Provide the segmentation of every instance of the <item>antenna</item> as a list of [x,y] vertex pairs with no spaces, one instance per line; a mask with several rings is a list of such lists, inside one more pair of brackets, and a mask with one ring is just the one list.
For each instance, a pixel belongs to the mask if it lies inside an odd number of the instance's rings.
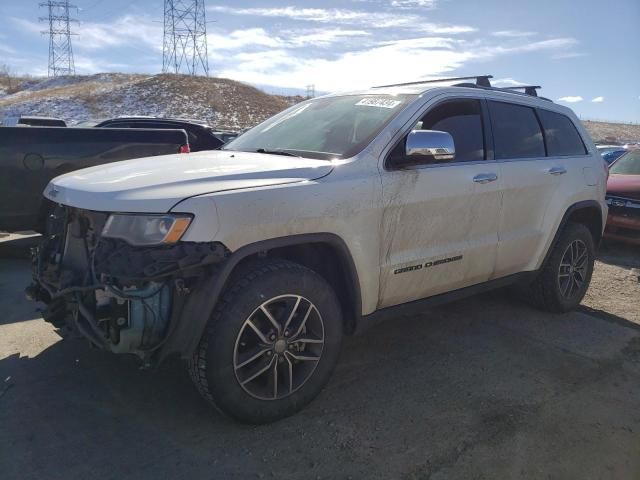
[[204,0],[164,0],[164,7],[163,69],[163,73],[186,73],[190,75],[196,75],[201,74],[207,76],[209,72],[207,48],[206,25]]
[[40,33],[49,35],[49,51],[48,76],[53,77],[71,75],[75,75],[75,70],[73,53],[71,40],[71,36],[76,34],[72,33],[70,28],[71,22],[77,22],[77,20],[70,17],[69,10],[78,8],[74,5],[70,5],[68,0],[49,0],[38,5],[41,7],[47,7],[48,11],[48,17],[40,17],[39,21],[48,21],[49,25],[49,29]]

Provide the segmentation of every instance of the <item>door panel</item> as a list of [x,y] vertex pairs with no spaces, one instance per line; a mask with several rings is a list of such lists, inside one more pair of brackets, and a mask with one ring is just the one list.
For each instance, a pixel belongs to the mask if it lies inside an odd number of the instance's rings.
[[524,271],[537,255],[540,245],[546,241],[548,234],[544,220],[550,204],[559,187],[559,177],[548,172],[559,165],[558,161],[542,157],[537,159],[523,160],[501,163],[503,193],[502,194],[502,208],[500,217],[498,255],[495,274],[496,278]]
[[383,201],[385,205],[382,224],[382,243],[380,308],[418,299],[483,282],[489,279],[494,270],[497,251],[497,238],[500,203],[500,180],[486,183],[475,183],[473,177],[494,172],[499,178],[498,163],[488,162],[484,164],[456,164],[387,172],[383,176]]
[[496,158],[501,162],[502,180],[502,207],[500,217],[498,254],[494,277],[497,278],[527,270],[529,265],[538,258],[540,245],[546,241],[548,233],[544,221],[550,204],[559,188],[559,180],[563,167],[557,160],[546,157],[546,142],[536,111],[528,106],[489,100],[488,105],[492,128]]

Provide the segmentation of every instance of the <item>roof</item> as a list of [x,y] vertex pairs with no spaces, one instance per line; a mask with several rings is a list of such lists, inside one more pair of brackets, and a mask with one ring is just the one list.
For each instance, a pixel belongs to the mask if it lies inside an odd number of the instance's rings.
[[210,126],[205,121],[193,119],[179,118],[155,117],[151,116],[120,116],[118,117],[112,118],[102,121],[104,122],[108,121],[125,120],[143,120],[163,122],[177,122],[188,123],[208,127]]

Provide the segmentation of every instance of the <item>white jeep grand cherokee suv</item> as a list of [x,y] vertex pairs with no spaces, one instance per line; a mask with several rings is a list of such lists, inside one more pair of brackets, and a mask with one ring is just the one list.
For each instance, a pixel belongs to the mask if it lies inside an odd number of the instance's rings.
[[174,353],[187,360],[192,377],[201,394],[221,411],[243,422],[269,422],[300,410],[320,392],[337,363],[342,337],[359,331],[376,320],[495,287],[516,283],[542,309],[563,313],[576,307],[584,296],[592,274],[595,247],[600,240],[607,212],[605,201],[606,171],[599,153],[573,112],[535,95],[490,87],[487,77],[478,77],[476,83],[457,83],[460,79],[388,86],[306,100],[269,119],[217,151],[130,160],[73,172],[53,179],[44,194],[59,206],[49,220],[49,233],[34,255],[34,282],[27,295],[48,304],[45,319],[61,329],[79,333],[96,346],[117,353],[134,353],[149,366]]

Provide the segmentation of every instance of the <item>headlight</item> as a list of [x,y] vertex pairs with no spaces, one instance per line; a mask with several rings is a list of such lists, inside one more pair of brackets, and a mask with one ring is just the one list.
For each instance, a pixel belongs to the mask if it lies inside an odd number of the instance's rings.
[[172,244],[177,242],[183,235],[191,222],[192,217],[187,215],[175,215],[171,214],[155,215],[121,214],[111,214],[103,227],[102,234],[103,237],[112,238],[120,238],[135,246],[145,246],[163,244]]

